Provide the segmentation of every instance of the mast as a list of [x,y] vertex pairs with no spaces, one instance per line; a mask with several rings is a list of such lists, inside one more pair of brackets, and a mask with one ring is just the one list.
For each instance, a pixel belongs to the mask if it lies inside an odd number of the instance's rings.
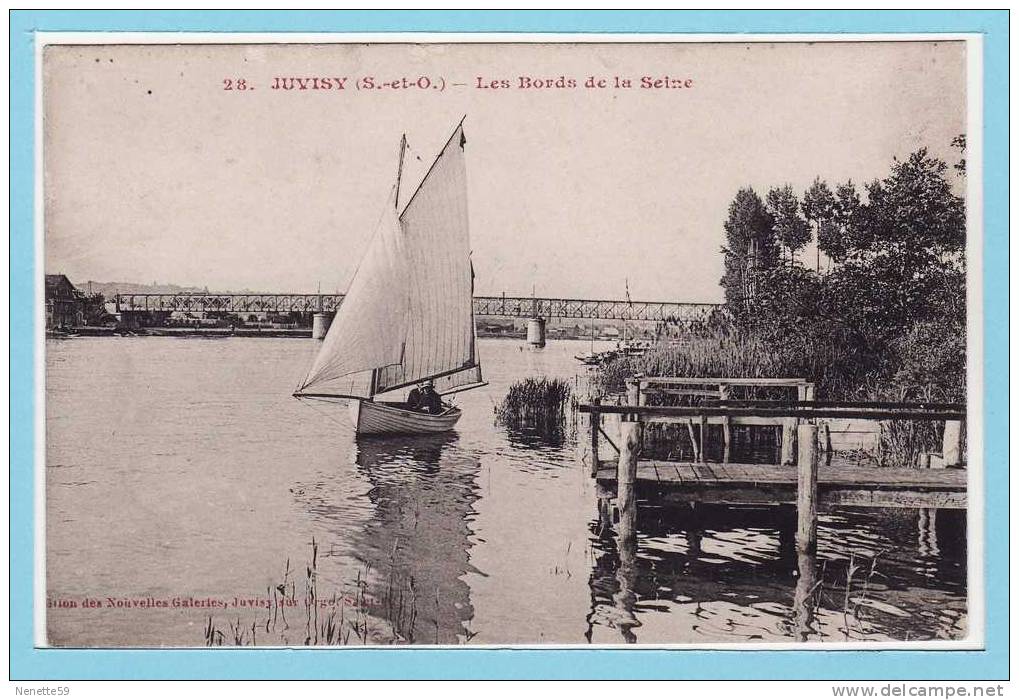
[[[399,148],[398,165],[393,197],[393,203],[394,211],[399,211],[399,198],[405,155],[407,148],[407,140],[405,132],[401,137]],[[379,369],[374,367],[371,371],[368,393],[369,397],[374,397],[377,393]],[[401,363],[402,361],[402,350],[401,352]]]
[[401,138],[399,150],[398,166],[395,189],[394,206],[397,211],[399,211],[399,195],[403,169],[405,154],[407,147],[407,143],[406,134],[403,134]]
[[[394,210],[399,212],[399,198],[405,155],[407,148],[407,140],[405,132],[401,137],[399,148],[398,165],[393,200]],[[379,368],[372,368],[369,386],[369,396],[373,397],[377,392]]]

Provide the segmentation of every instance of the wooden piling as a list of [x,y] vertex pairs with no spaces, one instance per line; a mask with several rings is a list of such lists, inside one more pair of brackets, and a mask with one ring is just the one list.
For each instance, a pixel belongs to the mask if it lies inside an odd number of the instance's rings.
[[817,425],[805,424],[798,427],[798,477],[797,500],[798,517],[797,538],[797,552],[816,553],[817,501],[818,458],[817,451]]
[[[723,463],[729,463],[731,454],[731,441],[732,437],[731,428],[731,417],[725,416],[722,423],[723,443]],[[729,399],[729,385],[723,383],[719,385],[719,401],[725,401]]]
[[[590,422],[590,438],[591,442],[590,453],[591,457],[590,472],[592,477],[596,477],[599,467],[599,436],[601,416],[596,410],[591,412],[589,416]],[[593,397],[591,400],[592,405],[597,406],[601,404],[601,397]]]
[[794,598],[794,611],[797,638],[801,641],[807,641],[813,622],[813,601],[816,584],[817,519],[817,483],[818,469],[817,438],[818,430],[816,425],[805,424],[798,427],[797,529],[795,545],[797,553],[799,577]]
[[796,440],[798,419],[794,418],[785,418],[781,427],[781,451],[779,463],[783,465],[790,465],[795,463],[796,447]]
[[612,522],[612,506],[611,497],[606,496],[599,494],[597,501],[598,512],[599,534],[606,532],[611,528]]
[[957,466],[963,463],[963,438],[964,434],[962,421],[946,421],[943,436],[942,461],[944,466],[948,467]]
[[797,641],[806,642],[813,628],[813,603],[816,592],[816,555],[797,554],[797,558],[799,575],[795,591],[793,608],[794,616],[795,633]]
[[707,425],[707,416],[702,413],[699,417],[699,429],[700,445],[698,453],[698,459],[697,461],[702,463],[706,461],[706,451]]
[[641,426],[639,422],[624,418],[620,427],[620,451],[617,472],[617,507],[619,518],[617,533],[621,541],[626,542],[636,538],[636,489],[637,463],[641,439]]
[[874,452],[876,456],[877,465],[880,467],[885,467],[884,434],[884,429],[885,421],[879,420],[877,423],[877,430],[874,439]]
[[641,405],[640,398],[640,387],[639,380],[635,379],[629,379],[626,381],[627,393],[627,404],[631,406],[636,406]]
[[[641,426],[636,415],[621,415],[620,437],[616,500],[618,516],[616,535],[619,564],[617,571],[618,590],[613,597],[620,617],[616,625],[625,643],[636,643],[636,636],[631,629],[640,625],[635,616],[637,568],[636,543],[636,520],[637,506],[636,497],[637,463],[641,442]],[[644,399],[639,378],[627,380],[626,404],[636,407],[644,404]]]

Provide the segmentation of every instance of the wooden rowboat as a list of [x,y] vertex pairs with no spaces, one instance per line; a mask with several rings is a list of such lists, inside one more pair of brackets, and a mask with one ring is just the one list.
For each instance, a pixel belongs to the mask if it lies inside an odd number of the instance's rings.
[[462,415],[462,411],[458,408],[449,405],[442,413],[431,414],[409,409],[404,402],[367,401],[351,401],[350,406],[352,422],[358,435],[375,435],[424,434],[441,433],[451,430]]

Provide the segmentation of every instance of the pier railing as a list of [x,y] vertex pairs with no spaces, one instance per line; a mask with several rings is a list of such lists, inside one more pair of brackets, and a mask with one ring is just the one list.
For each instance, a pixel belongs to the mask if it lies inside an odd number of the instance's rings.
[[[821,401],[815,399],[815,385],[801,378],[723,378],[638,377],[627,381],[626,403],[615,405],[602,404],[601,400],[579,406],[579,411],[592,415],[592,425],[600,425],[600,415],[618,414],[626,420],[650,423],[687,424],[695,462],[705,462],[708,425],[722,425],[723,462],[729,462],[733,426],[774,426],[781,436],[775,436],[781,447],[780,464],[792,464],[795,459],[796,431],[802,421],[819,422],[822,446],[829,462],[833,453],[830,420],[926,420],[946,422],[942,458],[944,466],[957,465],[961,458],[962,423],[966,416],[965,404],[933,402]],[[797,399],[731,399],[732,387],[741,387],[796,390]],[[648,405],[648,398],[664,396],[699,397],[702,403],[694,406]],[[604,432],[592,429],[592,443],[597,443],[599,433],[615,446]]]

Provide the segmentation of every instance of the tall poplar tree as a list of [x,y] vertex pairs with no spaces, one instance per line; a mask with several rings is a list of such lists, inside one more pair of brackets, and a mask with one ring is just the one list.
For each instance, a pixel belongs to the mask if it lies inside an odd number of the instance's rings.
[[724,257],[724,274],[721,283],[725,290],[726,305],[735,318],[740,319],[747,314],[752,303],[754,279],[760,271],[776,267],[779,263],[779,248],[774,229],[774,219],[761,199],[751,187],[739,189],[729,208],[728,217],[724,225],[726,244],[722,249]]
[[817,177],[809,188],[804,192],[802,208],[807,221],[814,230],[817,243],[816,266],[815,271],[820,273],[820,264],[821,240],[827,236],[831,227],[836,200],[829,187],[824,181]]
[[797,252],[803,248],[809,242],[811,234],[810,228],[807,222],[800,213],[800,204],[791,186],[787,184],[782,187],[772,189],[768,192],[766,200],[768,210],[774,221],[774,231],[776,239],[788,251],[790,265],[795,262]]

